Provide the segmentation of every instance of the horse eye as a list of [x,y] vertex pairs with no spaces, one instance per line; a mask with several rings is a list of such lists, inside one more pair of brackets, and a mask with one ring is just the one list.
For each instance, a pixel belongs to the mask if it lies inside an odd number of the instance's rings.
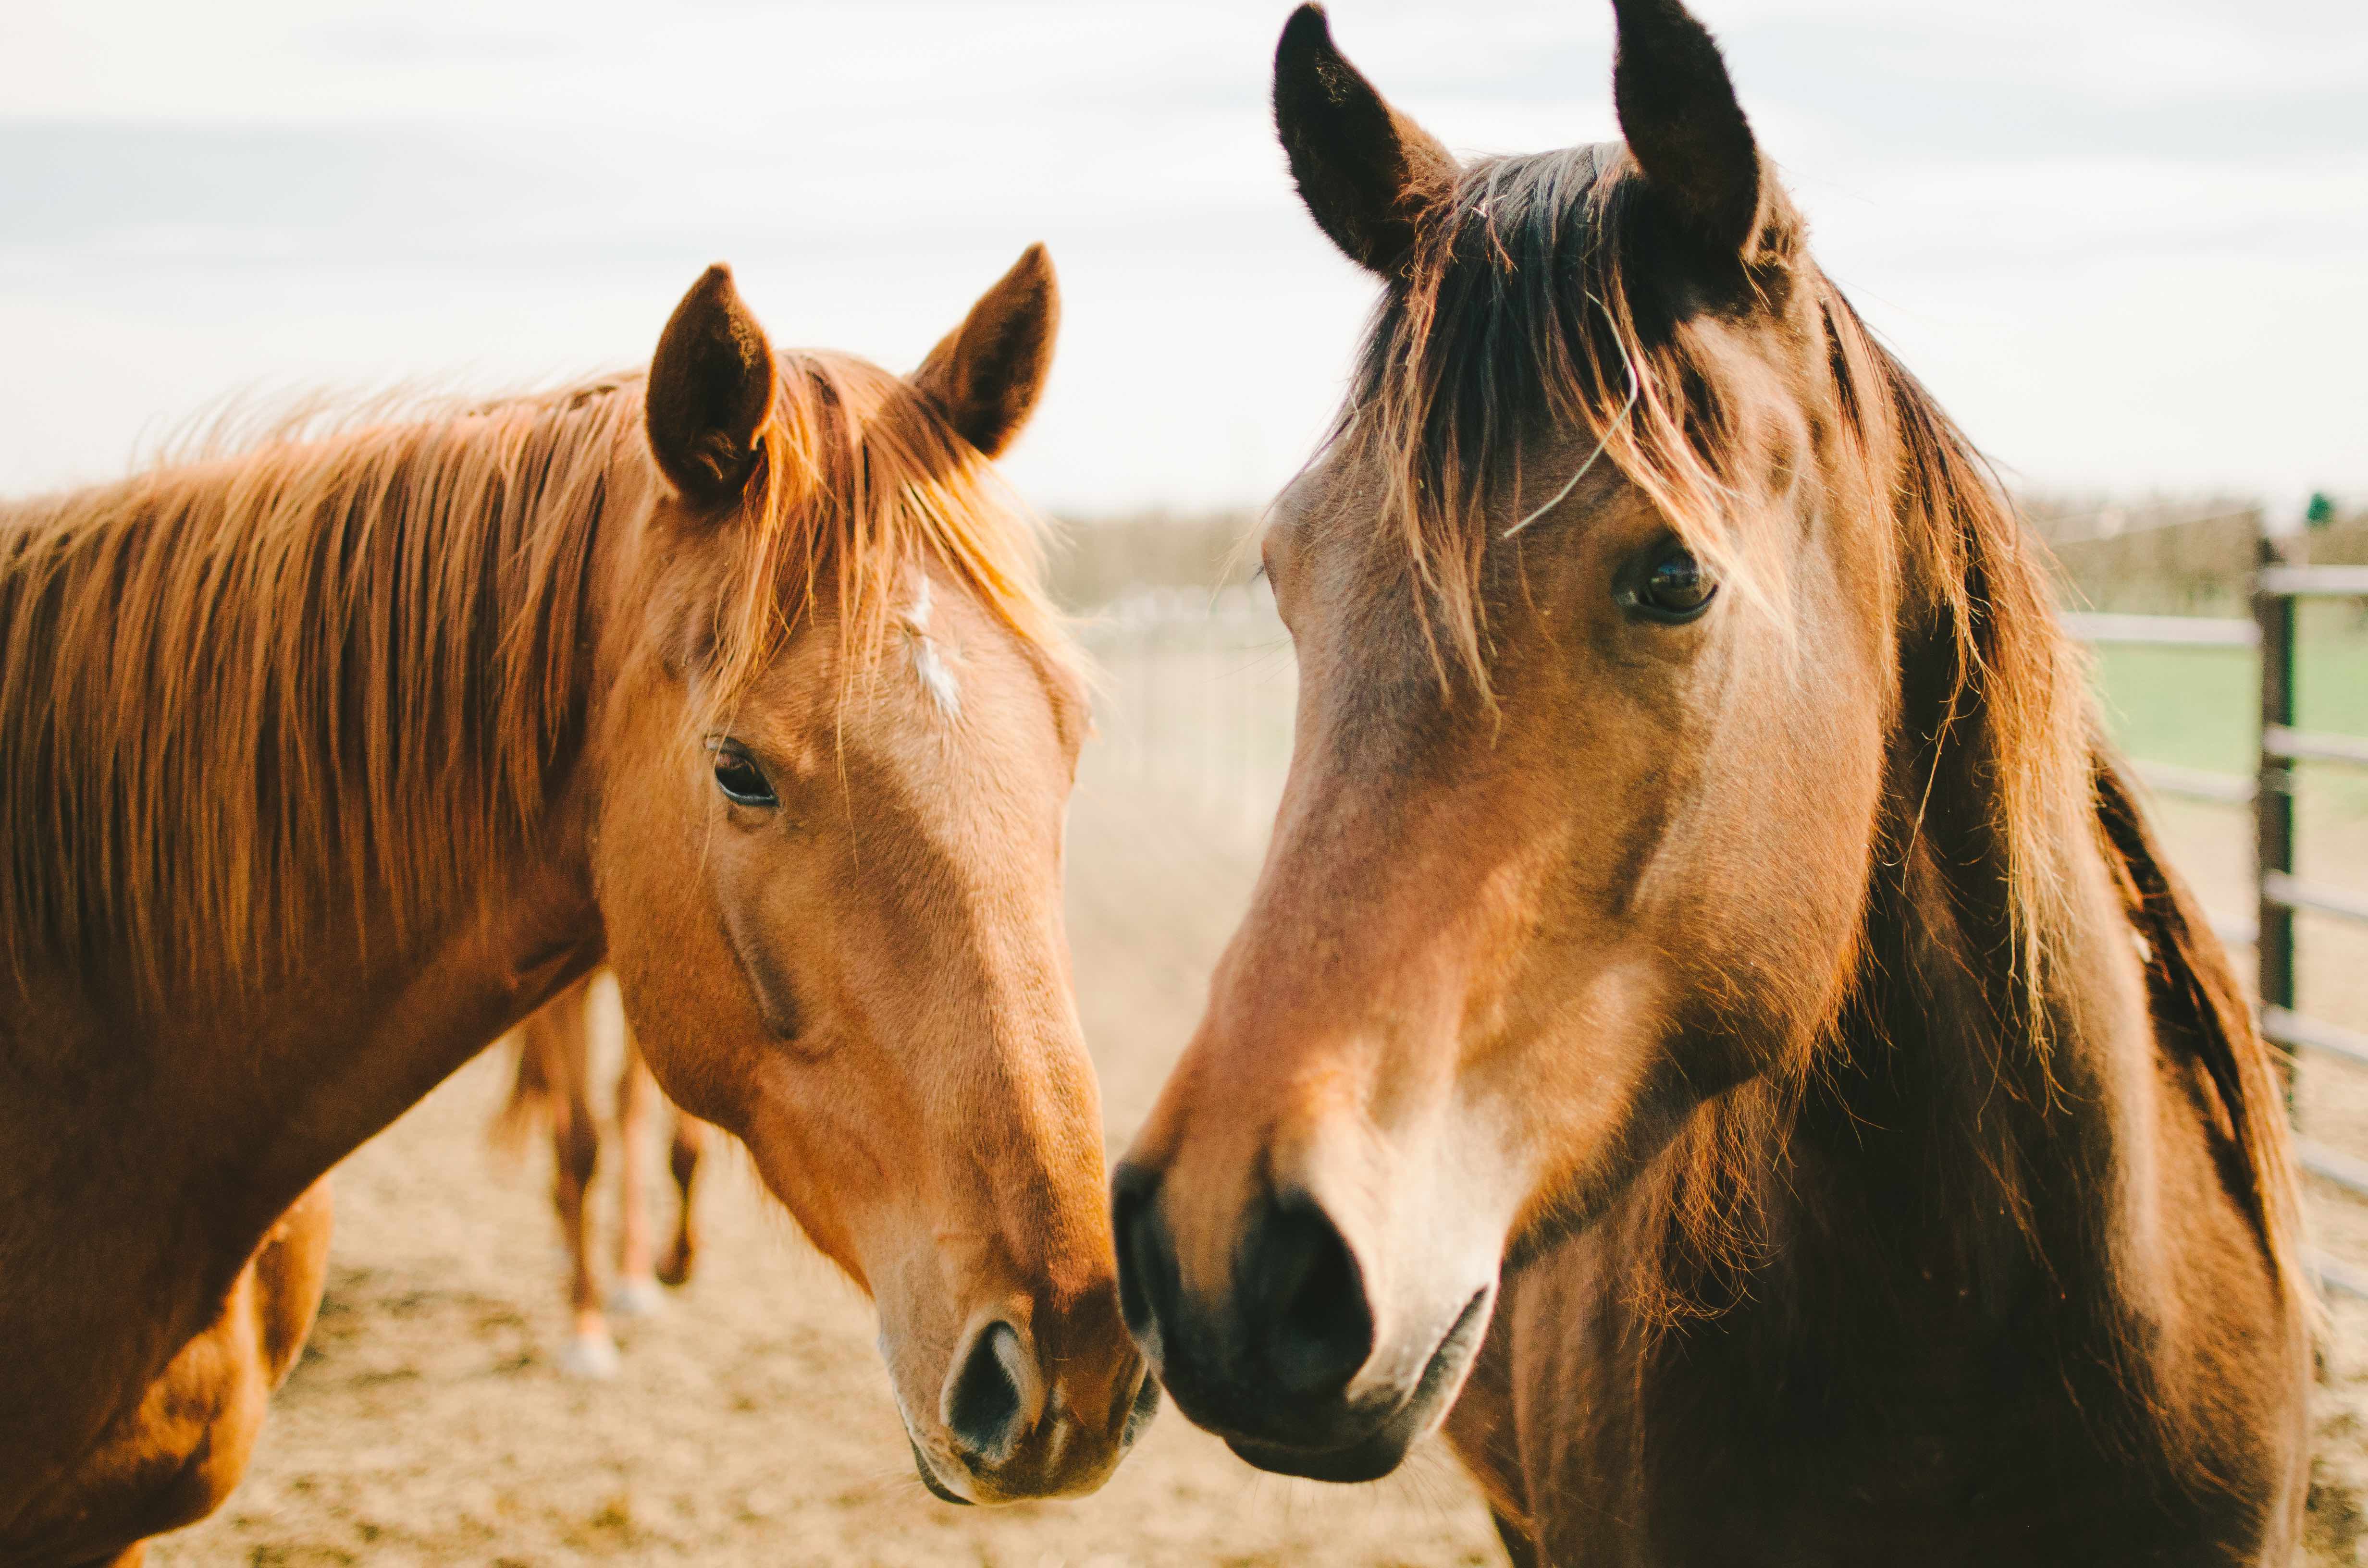
[[1642,571],[1621,597],[1627,605],[1648,619],[1672,625],[1691,621],[1706,610],[1718,590],[1715,579],[1682,543],[1673,539],[1664,542],[1645,562]]
[[778,807],[779,801],[761,768],[734,742],[723,741],[713,744],[713,775],[718,788],[726,798],[738,804],[754,807]]

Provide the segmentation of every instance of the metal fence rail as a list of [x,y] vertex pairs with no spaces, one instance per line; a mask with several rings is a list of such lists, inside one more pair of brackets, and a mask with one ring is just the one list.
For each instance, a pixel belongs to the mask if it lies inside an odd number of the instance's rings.
[[2262,542],[2265,558],[2258,576],[2256,597],[2291,598],[2313,597],[2368,597],[2368,566],[2345,565],[2330,566],[2288,565],[2276,558],[2274,541],[2265,538]]
[[2265,1037],[2294,1051],[2311,1050],[2360,1066],[2368,1066],[2368,1035],[2309,1018],[2280,1006],[2271,1006],[2263,1007],[2261,1024]]
[[2156,792],[2217,804],[2249,806],[2254,801],[2258,787],[2253,779],[2171,764],[2138,761],[2130,765],[2141,780]]
[[2068,631],[2085,642],[2182,646],[2255,646],[2260,642],[2260,630],[2254,622],[2237,619],[2066,611],[2059,617]]

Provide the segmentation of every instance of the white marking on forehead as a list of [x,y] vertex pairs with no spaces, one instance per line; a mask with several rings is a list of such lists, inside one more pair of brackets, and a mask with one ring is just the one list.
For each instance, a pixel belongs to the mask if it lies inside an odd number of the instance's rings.
[[929,631],[932,608],[932,584],[927,571],[916,571],[917,584],[915,598],[899,617],[914,671],[924,687],[942,713],[949,719],[959,719],[961,708],[960,686],[938,642]]

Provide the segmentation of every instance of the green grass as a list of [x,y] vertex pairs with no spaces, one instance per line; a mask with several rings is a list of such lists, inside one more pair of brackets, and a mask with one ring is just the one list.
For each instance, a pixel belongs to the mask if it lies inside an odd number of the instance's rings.
[[[2248,776],[2257,765],[2259,722],[2258,655],[2248,649],[2105,645],[2095,649],[2096,680],[2109,726],[2124,750],[2135,758]],[[2368,623],[2351,601],[2306,602],[2302,606],[2296,707],[2298,728],[2368,736]],[[2322,767],[2310,770],[2314,781],[2323,776],[2346,801],[2368,811],[2368,772]]]

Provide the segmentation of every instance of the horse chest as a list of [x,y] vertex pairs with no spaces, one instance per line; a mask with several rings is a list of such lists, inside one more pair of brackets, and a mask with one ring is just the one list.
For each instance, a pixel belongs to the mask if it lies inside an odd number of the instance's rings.
[[[2104,1437],[2119,1425],[2112,1412],[2076,1407],[2060,1358],[2038,1351],[2039,1334],[1944,1312],[1908,1334],[1856,1328],[1812,1335],[1764,1302],[1649,1335],[1601,1285],[1609,1270],[1563,1260],[1511,1282],[1475,1380],[1474,1413],[1460,1411],[1449,1437],[1491,1493],[1528,1517],[1544,1561],[1559,1565],[1788,1563],[2223,1562],[2243,1561],[2260,1521],[2232,1499],[2184,1496],[2151,1456]],[[2099,1384],[2078,1390],[2093,1402],[2110,1397]]]

